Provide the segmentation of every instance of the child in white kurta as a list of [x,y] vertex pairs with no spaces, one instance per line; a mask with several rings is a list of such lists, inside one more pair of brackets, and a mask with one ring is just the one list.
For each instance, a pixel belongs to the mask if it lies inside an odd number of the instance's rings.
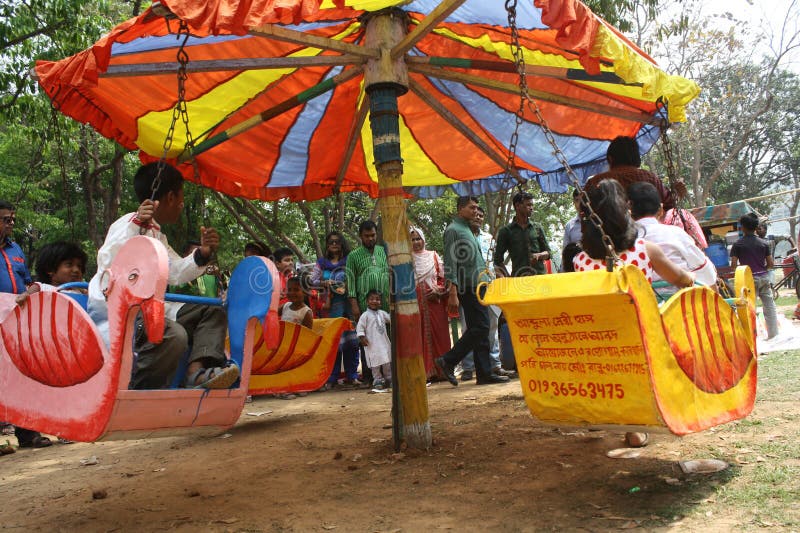
[[360,317],[356,329],[360,343],[364,348],[366,361],[372,372],[373,378],[373,388],[380,390],[391,387],[391,344],[387,333],[386,324],[390,324],[390,315],[381,309],[381,294],[375,290],[370,290],[367,295],[367,309]]

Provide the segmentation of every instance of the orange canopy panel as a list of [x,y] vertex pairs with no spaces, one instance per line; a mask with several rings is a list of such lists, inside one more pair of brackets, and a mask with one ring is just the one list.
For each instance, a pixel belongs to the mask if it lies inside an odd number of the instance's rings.
[[[336,192],[360,190],[377,195],[377,182],[363,69],[379,52],[366,45],[370,12],[393,8],[419,37],[400,57],[408,71],[408,91],[398,99],[404,182],[407,192],[423,197],[437,196],[449,187],[460,194],[478,194],[514,185],[504,170],[520,104],[519,81],[504,2],[433,0],[268,0],[257,2],[234,0],[161,0],[138,17],[120,24],[88,50],[56,62],[39,61],[35,70],[41,86],[61,111],[130,149],[138,149],[144,162],[160,158],[178,97],[177,55],[186,34],[178,34],[182,22],[189,34],[182,49],[188,56],[185,98],[192,149],[202,184],[228,194],[257,199],[317,199]],[[581,181],[604,168],[607,143],[618,135],[636,136],[644,153],[655,143],[664,122],[684,121],[686,105],[700,92],[695,82],[660,71],[654,61],[577,0],[522,0],[517,5],[516,22],[526,73],[526,83],[557,143]],[[564,191],[570,180],[547,140],[540,119],[529,106],[521,118],[515,164],[522,179],[536,179],[546,192]],[[167,158],[179,162],[186,178],[196,180],[188,152],[186,129],[179,119]]]

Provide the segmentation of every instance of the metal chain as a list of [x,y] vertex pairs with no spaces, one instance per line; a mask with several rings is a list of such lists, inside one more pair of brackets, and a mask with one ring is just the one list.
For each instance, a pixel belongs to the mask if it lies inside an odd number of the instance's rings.
[[689,224],[684,216],[682,202],[683,198],[676,193],[674,185],[678,178],[677,170],[675,165],[672,146],[668,133],[670,125],[666,117],[661,120],[661,146],[663,155],[667,169],[667,175],[674,201],[674,208],[683,228],[684,232],[691,236],[697,246],[702,249],[703,247],[694,233],[689,230]]
[[[190,35],[188,30],[188,26],[185,21],[181,21],[179,31],[179,35],[184,33],[184,39],[182,44],[177,53],[177,60],[179,64],[178,75],[178,97],[174,113],[179,115],[184,125],[186,142],[184,150],[189,152],[190,158],[192,164],[195,183],[200,187],[201,210],[204,223],[208,225],[208,209],[205,200],[204,189],[201,183],[199,168],[198,164],[193,154],[195,142],[190,129],[189,120],[188,106],[186,98],[186,83],[188,80],[188,73],[187,69],[189,61],[189,56],[185,49],[185,45]],[[177,118],[173,117],[173,124]]]
[[[161,185],[161,175],[166,165],[166,158],[172,147],[175,128],[180,117],[186,126],[187,141],[192,138],[188,127],[188,116],[185,99],[185,83],[188,77],[186,70],[189,59],[185,46],[190,36],[188,25],[185,21],[180,21],[177,39],[182,39],[176,57],[179,64],[177,75],[177,101],[174,107],[170,123],[162,147],[162,154],[157,164],[156,175],[151,185],[150,201],[154,201],[157,192]],[[146,234],[147,228],[143,226],[140,230],[140,234]]]
[[[177,74],[178,85],[177,100],[173,113],[171,131],[174,135],[174,127],[179,116],[185,128],[185,141],[184,151],[189,153],[195,182],[198,186],[201,206],[201,214],[204,226],[209,226],[209,213],[201,180],[198,163],[193,154],[195,142],[190,129],[188,107],[186,96],[186,83],[188,79],[188,70],[189,56],[185,48],[190,35],[187,22],[181,20],[178,35],[183,35],[183,39],[176,56],[179,66]],[[209,265],[215,264],[217,259],[215,252],[210,259]]]
[[[672,188],[677,178],[677,173],[674,161],[672,146],[669,138],[668,131],[670,124],[666,118],[662,118],[660,126],[661,126],[661,144],[667,170],[667,174],[670,185]],[[677,207],[679,199],[676,194],[675,202]]]
[[[524,60],[516,24],[516,0],[506,0],[506,7],[512,39],[511,46],[520,80],[520,108],[524,111],[524,105],[527,100],[528,107],[535,115],[541,127],[546,139],[553,149],[553,154],[562,166],[573,185],[579,192],[581,203],[588,212],[590,221],[600,233],[602,240],[607,252],[606,266],[608,271],[613,271],[613,265],[619,261],[613,242],[610,237],[604,230],[602,221],[593,209],[586,192],[581,186],[577,176],[570,166],[566,157],[558,145],[552,131],[549,127],[536,101],[529,95],[527,86]],[[515,141],[514,150],[510,158],[513,164],[513,153],[515,155],[517,130],[523,113],[517,111],[517,128],[511,139]]]
[[[519,33],[516,21],[516,10],[517,0],[505,0],[505,6],[507,13],[509,27],[511,30],[511,50],[519,75],[519,83],[522,94],[527,94],[527,84],[525,74],[525,64],[524,55],[519,40]],[[524,120],[525,102],[525,98],[521,97],[519,106],[515,113],[515,126],[508,145],[508,155],[506,163],[504,179],[508,182],[511,178],[511,173],[515,166],[516,152],[519,139],[519,130]],[[518,187],[522,191],[522,183],[520,180]]]
[[184,49],[190,35],[188,28],[188,24],[181,20],[177,37],[182,40],[176,55],[179,66],[177,76],[177,101],[173,109],[172,117],[162,147],[163,149],[161,157],[158,162],[158,166],[156,176],[151,186],[151,200],[153,200],[156,192],[161,184],[161,175],[166,165],[166,158],[172,146],[173,142],[175,127],[179,118],[181,118],[186,126],[187,132],[187,138],[191,138],[188,128],[188,114],[186,110],[185,93],[185,83],[187,79],[186,68],[189,60],[188,55]]

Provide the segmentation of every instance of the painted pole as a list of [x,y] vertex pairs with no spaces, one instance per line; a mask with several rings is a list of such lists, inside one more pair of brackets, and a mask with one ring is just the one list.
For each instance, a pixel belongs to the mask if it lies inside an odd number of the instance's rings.
[[365,46],[381,50],[380,57],[368,61],[365,67],[365,86],[370,102],[370,119],[376,168],[378,174],[379,198],[383,237],[388,249],[388,262],[391,270],[393,348],[394,372],[393,385],[396,389],[394,409],[403,426],[394,428],[396,440],[401,434],[409,448],[428,449],[432,442],[427,399],[426,376],[422,354],[421,320],[416,296],[414,270],[405,200],[402,185],[402,166],[397,98],[408,90],[407,70],[403,58],[391,59],[390,50],[406,35],[407,21],[402,11],[395,10],[374,15],[367,22]]

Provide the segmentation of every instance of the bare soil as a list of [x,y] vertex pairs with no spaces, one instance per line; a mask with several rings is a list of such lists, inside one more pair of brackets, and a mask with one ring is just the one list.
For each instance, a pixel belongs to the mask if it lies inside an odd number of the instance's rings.
[[[743,446],[769,438],[785,439],[793,433],[800,410],[797,401],[759,401],[753,415],[739,428],[736,423],[704,433],[680,438],[667,434],[651,434],[650,443],[636,459],[611,459],[605,453],[623,446],[622,432],[546,427],[533,420],[525,406],[518,381],[488,386],[435,384],[428,389],[434,443],[430,451],[394,450],[391,435],[391,394],[369,394],[364,390],[337,390],[289,400],[262,397],[247,405],[238,424],[220,437],[178,437],[118,442],[59,444],[41,450],[22,450],[0,458],[0,529],[20,531],[298,531],[387,532],[447,530],[470,531],[597,531],[640,528],[648,530],[721,531],[764,526],[753,522],[753,509],[719,504],[718,494],[727,486],[731,491],[757,461]],[[723,458],[733,466],[715,474],[682,474],[678,461],[701,458]],[[792,429],[781,434],[780,427],[770,427],[768,436],[758,426],[779,416]],[[788,511],[796,521],[800,516],[796,505]],[[83,465],[81,461],[94,457],[98,464]]]

